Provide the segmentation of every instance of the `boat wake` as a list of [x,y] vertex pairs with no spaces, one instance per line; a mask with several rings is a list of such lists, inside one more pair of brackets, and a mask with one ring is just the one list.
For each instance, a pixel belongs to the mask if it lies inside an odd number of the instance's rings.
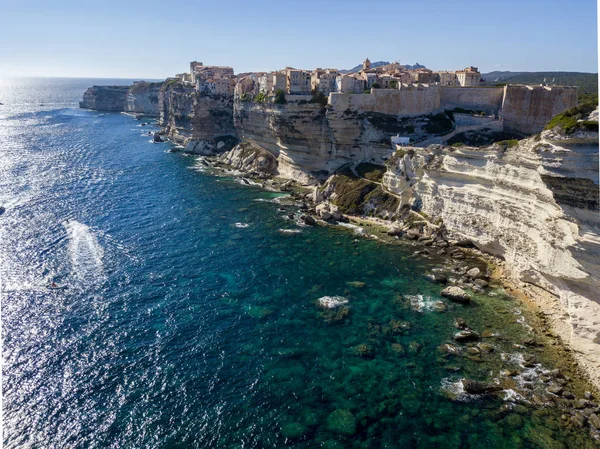
[[86,225],[76,221],[71,221],[64,224],[68,234],[69,240],[68,250],[70,258],[72,273],[76,278],[82,281],[95,283],[100,282],[104,279],[104,270],[103,261],[104,251],[89,227]]

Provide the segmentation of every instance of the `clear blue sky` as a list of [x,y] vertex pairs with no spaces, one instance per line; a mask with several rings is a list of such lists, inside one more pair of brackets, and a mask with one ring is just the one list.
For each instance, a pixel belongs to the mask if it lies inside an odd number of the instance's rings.
[[0,0],[0,75],[162,78],[187,70],[191,59],[214,65],[232,65],[235,72],[269,70],[292,66],[310,69],[317,67],[351,68],[368,56],[372,61],[385,60],[412,64],[418,62],[430,68],[455,70],[470,65],[478,66],[482,72],[497,70],[528,71],[598,71],[597,8],[596,0],[428,0],[381,0],[374,2],[362,0],[300,0],[291,8],[288,1],[226,0],[222,1],[138,0],[103,1],[71,0]]

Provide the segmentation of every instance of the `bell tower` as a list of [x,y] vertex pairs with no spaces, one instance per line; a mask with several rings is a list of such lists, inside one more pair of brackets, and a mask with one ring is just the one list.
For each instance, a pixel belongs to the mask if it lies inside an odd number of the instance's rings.
[[367,56],[363,63],[363,70],[369,70],[371,67],[371,63]]

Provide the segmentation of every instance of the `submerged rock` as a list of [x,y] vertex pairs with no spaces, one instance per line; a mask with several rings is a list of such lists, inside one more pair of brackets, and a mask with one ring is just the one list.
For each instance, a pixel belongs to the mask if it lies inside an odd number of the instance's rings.
[[316,225],[316,221],[312,216],[308,215],[303,215],[301,218],[305,224],[312,226],[314,226]]
[[282,436],[288,439],[298,439],[304,436],[309,430],[303,425],[299,423],[289,423],[284,425],[281,430]]
[[329,431],[339,434],[350,436],[356,434],[356,421],[354,416],[349,410],[343,409],[338,409],[331,413],[327,418],[326,424]]
[[468,304],[471,298],[469,294],[466,293],[462,288],[455,286],[450,286],[441,291],[441,295],[453,301],[464,304]]
[[364,288],[366,285],[366,283],[361,281],[350,281],[345,283],[347,285],[354,288]]

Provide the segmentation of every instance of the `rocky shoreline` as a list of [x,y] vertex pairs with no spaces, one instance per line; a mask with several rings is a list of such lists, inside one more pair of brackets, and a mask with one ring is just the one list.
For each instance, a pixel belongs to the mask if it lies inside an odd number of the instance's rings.
[[[316,188],[303,186],[291,181],[256,172],[250,173],[241,171],[227,156],[199,156],[199,163],[217,175],[239,178],[245,184],[276,192],[288,193],[297,205],[297,213],[289,213],[289,219],[298,219],[308,226],[328,226],[349,225],[365,230],[358,234],[365,238],[375,239],[385,244],[409,246],[414,248],[413,256],[427,259],[436,266],[429,275],[431,281],[439,284],[441,296],[459,304],[468,305],[471,299],[470,291],[476,294],[494,296],[501,290],[515,299],[524,316],[523,320],[532,328],[535,337],[511,344],[516,348],[527,351],[520,363],[521,370],[504,369],[501,377],[491,382],[482,382],[467,378],[461,379],[460,394],[475,395],[505,395],[507,390],[513,392],[526,402],[561,410],[563,423],[571,428],[588,429],[593,440],[600,441],[600,399],[600,390],[595,386],[589,369],[562,338],[561,331],[550,313],[540,306],[545,303],[548,292],[525,284],[511,275],[511,271],[506,269],[506,262],[479,250],[468,240],[459,241],[448,237],[443,226],[433,224],[423,217],[402,227],[387,220],[373,217],[342,214],[336,206],[319,202]],[[458,321],[454,342],[439,346],[441,357],[461,356],[472,358],[495,350],[488,342],[498,337],[487,329],[471,329],[467,323]],[[551,371],[543,367],[538,358],[555,367]],[[441,302],[437,306],[442,312],[446,306]]]

